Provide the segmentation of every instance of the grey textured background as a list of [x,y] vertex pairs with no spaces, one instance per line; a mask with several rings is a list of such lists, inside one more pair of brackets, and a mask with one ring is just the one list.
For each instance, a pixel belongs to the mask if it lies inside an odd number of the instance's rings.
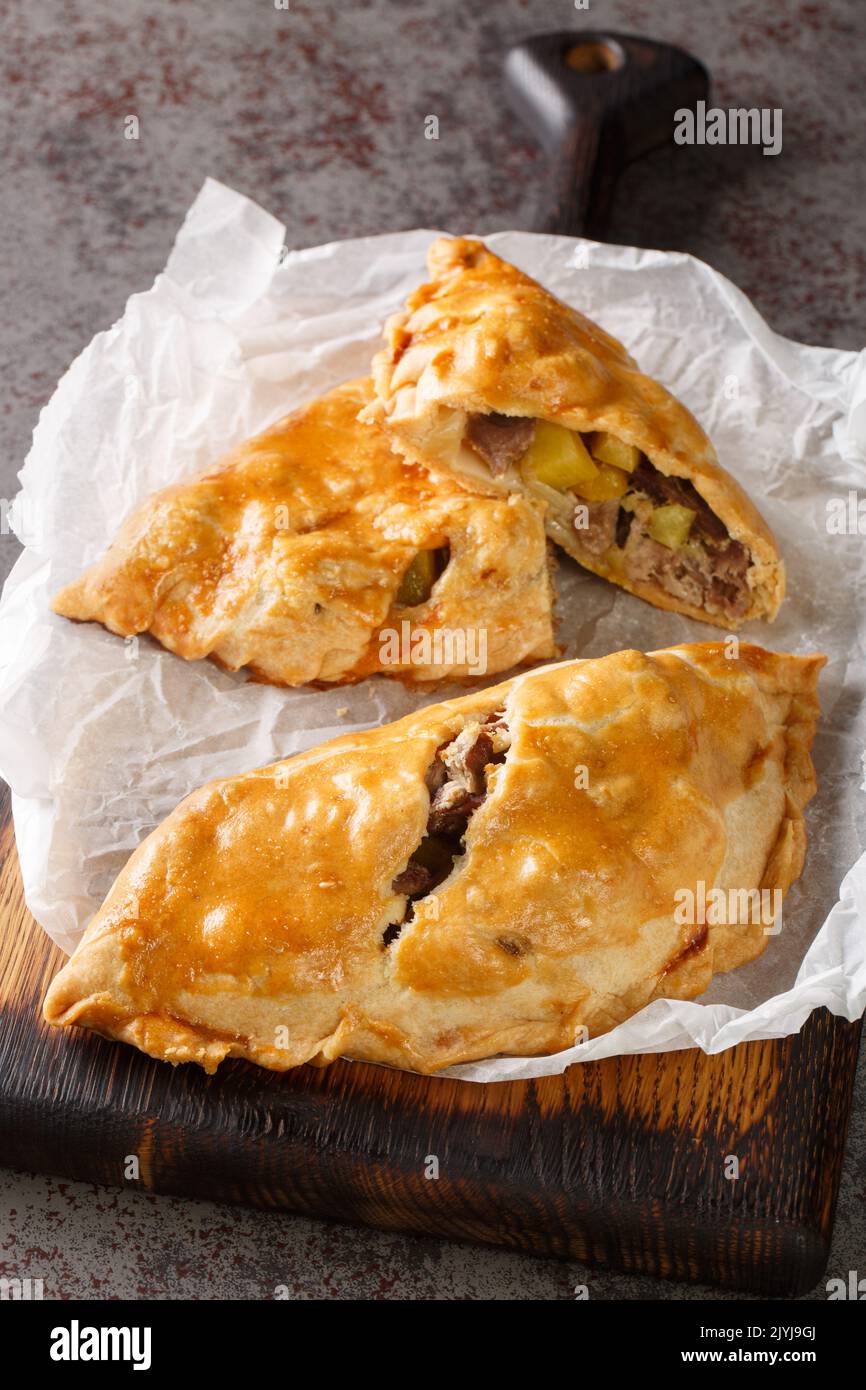
[[[855,348],[864,344],[866,203],[863,197],[864,45],[862,0],[744,2],[591,0],[588,15],[566,0],[291,0],[287,13],[266,0],[76,0],[50,6],[16,0],[3,6],[3,81],[0,90],[4,295],[0,497],[11,498],[39,409],[72,358],[163,266],[174,234],[205,175],[212,174],[262,202],[286,222],[290,246],[419,225],[478,231],[531,227],[544,188],[544,161],[504,106],[499,75],[503,46],[533,32],[572,27],[615,28],[679,42],[708,64],[717,105],[783,108],[784,150],[773,160],[752,149],[665,149],[629,170],[620,188],[610,240],[692,251],[734,279],[776,329],[801,341]],[[568,1299],[582,1282],[594,1298],[701,1298],[714,1292],[429,1240],[416,1240],[303,1220],[0,1172],[0,1275],[43,1278],[46,1297],[267,1297],[283,1283],[299,1298],[462,1299]],[[866,1268],[866,1072],[862,1061],[828,1277]],[[0,578],[18,552],[14,538],[0,535]],[[123,120],[131,113],[140,119],[140,140],[123,140]],[[439,142],[422,138],[427,114],[440,117]]]

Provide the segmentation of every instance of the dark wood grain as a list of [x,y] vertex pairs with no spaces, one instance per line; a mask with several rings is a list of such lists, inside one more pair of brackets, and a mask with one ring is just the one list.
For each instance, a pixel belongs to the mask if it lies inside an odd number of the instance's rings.
[[[860,1029],[817,1012],[798,1036],[777,1042],[744,1045],[709,1059],[697,1050],[574,1066],[562,1077],[490,1086],[417,1076],[368,1065],[347,1063],[277,1075],[234,1061],[209,1078],[192,1066],[172,1069],[126,1046],[46,1028],[39,1015],[42,995],[62,959],[24,908],[8,806],[3,800],[0,832],[0,1163],[122,1186],[127,1155],[139,1156],[139,1185],[151,1191],[185,1194],[500,1245],[519,1250],[775,1295],[796,1295],[815,1285],[827,1261]],[[724,1157],[738,1155],[742,1174],[737,1182],[724,1178]],[[424,1177],[428,1154],[439,1158],[439,1180]]]
[[696,59],[679,48],[637,36],[597,31],[562,31],[530,38],[510,48],[505,63],[506,87],[512,105],[551,156],[550,168],[536,225],[539,230],[602,239],[605,234],[617,179],[628,164],[673,139],[675,112],[708,97],[709,75]]

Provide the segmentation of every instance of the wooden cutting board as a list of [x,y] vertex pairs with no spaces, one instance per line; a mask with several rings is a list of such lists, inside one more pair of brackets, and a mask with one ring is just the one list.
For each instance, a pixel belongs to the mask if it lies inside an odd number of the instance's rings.
[[[815,1286],[827,1261],[861,1028],[819,1011],[794,1038],[740,1046],[709,1059],[697,1050],[576,1065],[563,1076],[495,1086],[427,1078],[365,1064],[345,1063],[275,1075],[243,1062],[227,1062],[213,1078],[192,1066],[176,1068],[149,1060],[130,1047],[48,1028],[40,1018],[41,999],[62,958],[24,907],[6,788],[0,798],[0,1163],[120,1187],[128,1155],[139,1156],[138,1185],[149,1190],[242,1203],[400,1230],[502,1245],[536,1255],[568,1257],[633,1272],[712,1283],[768,1295],[795,1296]],[[739,1179],[724,1176],[729,1154],[739,1158]]]

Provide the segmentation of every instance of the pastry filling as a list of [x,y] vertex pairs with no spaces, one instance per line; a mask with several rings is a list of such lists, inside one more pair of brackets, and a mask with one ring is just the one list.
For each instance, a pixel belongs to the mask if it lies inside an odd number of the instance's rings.
[[470,414],[464,439],[485,462],[494,478],[516,465],[528,487],[541,492],[561,522],[575,532],[577,547],[594,560],[603,558],[612,569],[631,580],[651,584],[673,597],[717,616],[739,620],[748,609],[750,600],[747,576],[752,561],[748,550],[734,538],[689,480],[662,474],[639,449],[604,431],[582,434],[547,421],[499,415]]
[[532,444],[535,433],[535,421],[530,418],[478,413],[468,416],[466,439],[484,459],[493,477],[503,476],[510,466],[518,463]]
[[426,896],[450,874],[456,861],[465,852],[464,839],[471,816],[484,801],[491,787],[494,768],[505,761],[511,740],[503,711],[496,711],[483,720],[470,720],[459,734],[439,748],[427,772],[425,780],[431,799],[425,835],[404,869],[392,882],[392,891],[408,895],[403,920],[387,927],[383,939],[385,947],[398,937],[404,925],[413,919],[415,901]]
[[428,601],[434,584],[444,571],[450,559],[450,547],[446,546],[437,549],[418,552],[409,565],[403,575],[395,597],[395,605],[402,607],[415,607]]

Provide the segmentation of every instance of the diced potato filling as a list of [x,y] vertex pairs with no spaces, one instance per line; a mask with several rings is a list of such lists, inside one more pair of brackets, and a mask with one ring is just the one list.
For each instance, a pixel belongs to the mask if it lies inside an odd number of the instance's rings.
[[637,468],[640,460],[640,450],[634,445],[628,444],[608,432],[600,431],[589,435],[589,448],[592,456],[596,461],[610,465],[618,469],[630,472]]
[[581,482],[576,489],[581,497],[589,501],[607,501],[622,497],[626,492],[630,482],[628,473],[607,463],[601,463],[594,478]]
[[527,480],[536,480],[555,490],[564,491],[572,489],[580,490],[580,485],[594,478],[598,472],[598,466],[593,462],[580,435],[562,426],[546,421],[537,421],[534,438],[521,463],[521,471]]
[[[536,481],[558,492],[570,493],[587,502],[604,502],[620,499],[623,510],[633,513],[637,500],[635,493],[628,491],[632,485],[631,474],[640,466],[642,455],[637,446],[629,444],[606,431],[597,431],[586,435],[549,421],[537,420],[534,437],[519,466],[526,483]],[[653,505],[646,525],[652,539],[669,549],[678,550],[687,543],[696,515],[695,511],[683,505],[672,504]]]
[[606,432],[599,432],[583,437],[577,432],[551,422],[541,420],[536,423],[535,436],[520,466],[525,480],[535,480],[557,491],[572,491],[588,501],[605,501],[624,496],[629,485],[629,473],[637,467],[640,455],[636,447],[625,443]]
[[[627,582],[652,584],[693,608],[740,618],[749,610],[747,573],[751,560],[745,546],[733,537],[688,476],[664,474],[639,448],[606,431],[580,432],[551,421],[481,412],[468,415],[465,442],[486,461],[493,478],[512,477],[517,466],[526,485],[551,506],[558,526],[570,524],[579,538],[579,556],[603,558],[606,572]],[[418,603],[428,596],[436,575],[420,568],[430,562],[419,556],[404,578],[401,601]]]
[[696,513],[690,509],[675,503],[654,508],[649,518],[648,529],[650,536],[660,544],[674,550],[680,549],[687,541]]

